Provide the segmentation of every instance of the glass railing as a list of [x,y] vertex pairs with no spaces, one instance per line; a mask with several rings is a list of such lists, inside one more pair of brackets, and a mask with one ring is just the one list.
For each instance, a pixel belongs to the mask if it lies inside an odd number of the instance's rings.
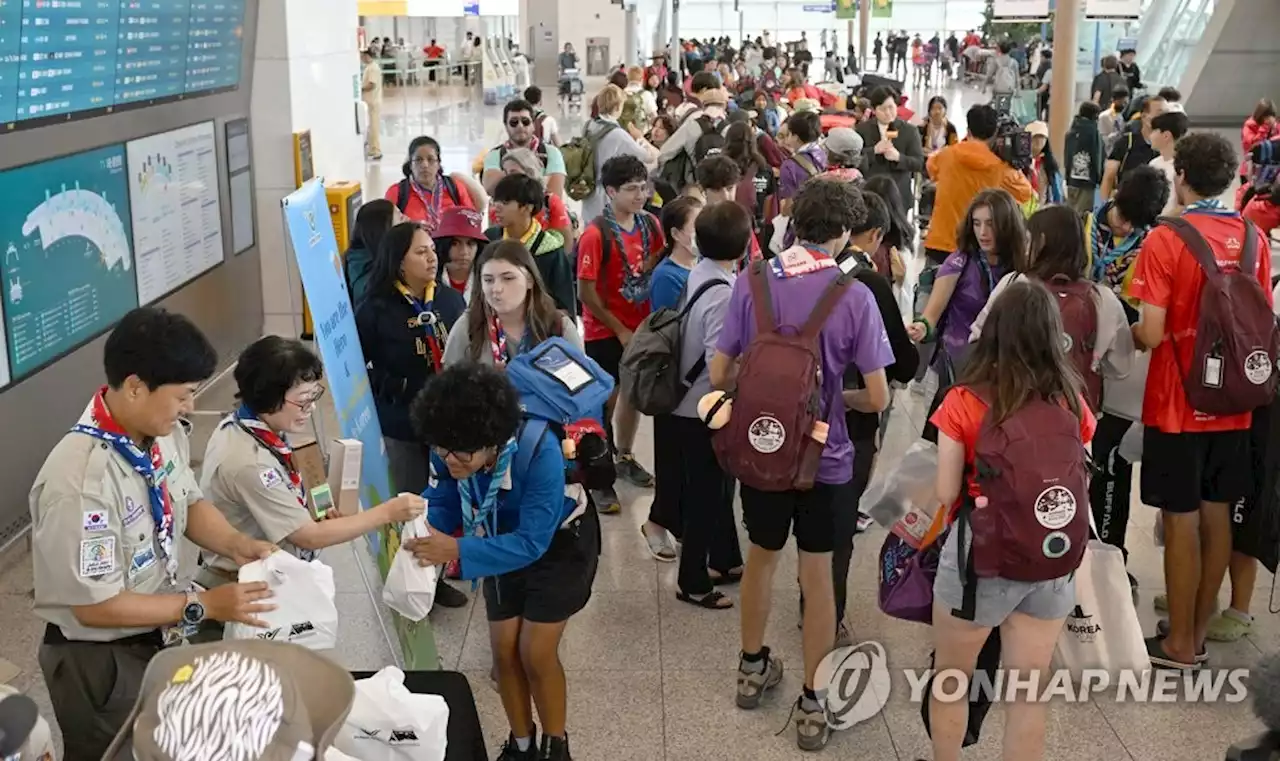
[[1144,79],[1150,88],[1167,85],[1178,87],[1196,45],[1204,34],[1208,21],[1215,9],[1216,0],[1171,0],[1168,4],[1170,16],[1162,20],[1144,18],[1143,23],[1159,23],[1164,20],[1168,30],[1162,35],[1161,44],[1153,48],[1151,54],[1143,68]]

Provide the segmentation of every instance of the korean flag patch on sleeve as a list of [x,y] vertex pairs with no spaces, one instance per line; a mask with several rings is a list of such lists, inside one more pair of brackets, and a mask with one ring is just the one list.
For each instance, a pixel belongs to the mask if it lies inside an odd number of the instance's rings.
[[259,478],[264,488],[271,488],[283,484],[283,479],[278,470],[271,468],[264,468],[260,471]]

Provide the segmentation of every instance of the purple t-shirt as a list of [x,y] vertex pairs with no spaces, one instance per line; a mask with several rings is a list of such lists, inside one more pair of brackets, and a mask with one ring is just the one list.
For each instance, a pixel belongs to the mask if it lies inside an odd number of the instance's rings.
[[[853,445],[847,432],[842,380],[846,369],[851,363],[864,375],[884,368],[893,363],[894,357],[874,296],[864,284],[854,281],[830,315],[820,334],[822,377],[821,397],[829,433],[817,475],[817,482],[835,485],[847,483],[852,475]],[[841,271],[832,267],[812,273],[779,280],[770,269],[771,293],[775,314],[780,324],[793,326],[797,332],[811,313],[826,287]],[[745,275],[736,280],[717,345],[717,351],[731,357],[740,357],[754,337],[756,328],[749,276]]]
[[[791,199],[797,194],[802,184],[812,176],[793,158],[789,158],[783,162],[780,170],[777,195],[780,200]],[[825,150],[815,144],[801,148],[800,152],[804,154],[813,164],[817,175],[827,170],[828,161]]]
[[962,251],[956,251],[946,258],[937,271],[937,277],[960,275],[945,314],[945,323],[941,337],[942,344],[952,357],[956,357],[969,342],[972,323],[983,309],[994,286],[1008,271],[1003,265],[993,265],[989,267],[990,277],[989,281],[979,260],[975,258],[966,269],[964,264],[970,255]]

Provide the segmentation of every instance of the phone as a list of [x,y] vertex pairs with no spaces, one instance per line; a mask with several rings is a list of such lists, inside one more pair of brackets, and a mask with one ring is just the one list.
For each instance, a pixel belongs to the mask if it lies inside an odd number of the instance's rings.
[[325,520],[329,515],[330,511],[336,510],[334,499],[329,484],[320,484],[310,490],[310,496],[309,505],[313,518],[317,521]]

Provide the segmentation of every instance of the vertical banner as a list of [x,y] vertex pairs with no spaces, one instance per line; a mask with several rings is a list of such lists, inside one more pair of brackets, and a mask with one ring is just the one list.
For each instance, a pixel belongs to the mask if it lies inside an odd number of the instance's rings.
[[[391,499],[392,495],[385,447],[363,356],[322,178],[314,178],[283,199],[282,206],[288,241],[296,261],[302,285],[315,312],[315,342],[325,368],[326,384],[333,398],[341,437],[362,442],[360,502],[363,510]],[[392,612],[407,669],[436,670],[439,666],[433,631],[427,619],[415,624]],[[400,543],[398,528],[393,526],[365,536],[384,578]]]
[[1050,0],[994,0],[992,7],[992,21],[996,23],[1007,22],[1011,23],[1024,22],[1043,22],[1048,20],[1050,9]]
[[1109,21],[1140,20],[1142,0],[1085,0],[1085,19],[1091,21]]
[[840,20],[857,20],[859,11],[859,0],[836,0],[836,18]]
[[872,4],[872,16],[878,18],[892,18],[893,14],[893,0],[871,0]]

